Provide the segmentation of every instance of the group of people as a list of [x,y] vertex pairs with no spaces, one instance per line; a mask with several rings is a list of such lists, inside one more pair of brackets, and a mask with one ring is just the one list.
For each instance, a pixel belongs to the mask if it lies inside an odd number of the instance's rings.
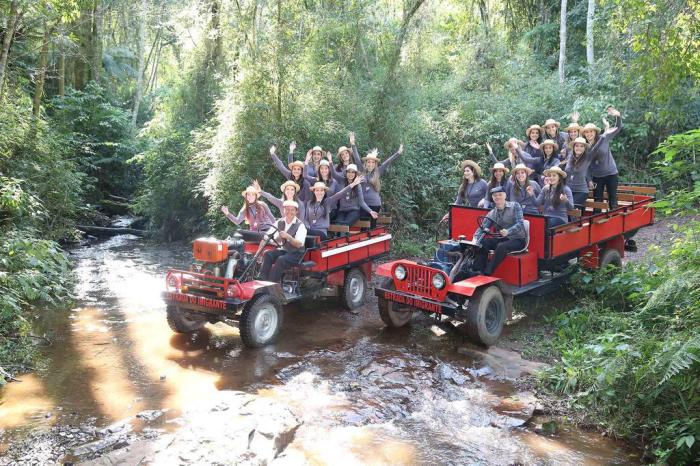
[[[226,205],[221,208],[224,215],[235,224],[247,223],[249,228],[244,231],[248,238],[261,238],[260,251],[271,237],[279,246],[276,250],[265,252],[260,278],[279,282],[285,270],[301,260],[307,235],[316,236],[323,240],[327,239],[330,224],[352,225],[362,218],[369,219],[373,228],[382,208],[381,193],[381,178],[390,166],[403,152],[403,145],[382,163],[377,150],[373,149],[361,158],[356,145],[355,135],[351,132],[349,136],[350,147],[342,146],[337,150],[337,161],[334,162],[332,152],[325,152],[319,145],[308,151],[304,161],[294,159],[296,145],[293,141],[289,147],[288,159],[286,166],[277,154],[277,147],[273,145],[269,151],[272,161],[286,180],[280,187],[281,198],[263,190],[256,179],[242,194],[244,203],[237,215],[233,215]],[[278,208],[282,217],[276,220],[267,204],[261,198]]]
[[[509,156],[500,162],[494,155],[491,147],[487,146],[494,161],[489,182],[483,180],[480,166],[470,159],[461,163],[463,178],[454,204],[474,207],[493,207],[475,233],[472,240],[482,245],[473,265],[474,272],[490,276],[509,252],[523,250],[528,239],[522,214],[543,214],[547,219],[547,227],[551,228],[569,222],[568,210],[576,208],[584,215],[589,191],[593,188],[595,201],[602,201],[606,190],[610,209],[617,208],[618,170],[609,145],[611,139],[619,133],[622,127],[620,111],[610,106],[606,112],[615,119],[615,126],[611,127],[607,119],[603,118],[603,130],[592,123],[580,126],[577,113],[571,114],[571,123],[561,132],[560,123],[551,118],[542,125],[532,125],[525,131],[527,142],[512,138],[504,144]],[[495,235],[485,236],[495,225],[497,230]],[[489,259],[488,250],[494,250],[494,255]]]
[[610,209],[617,207],[618,170],[610,148],[610,140],[620,132],[622,125],[620,112],[611,106],[606,112],[616,120],[612,128],[605,117],[602,129],[591,122],[581,127],[578,123],[579,116],[575,111],[571,116],[571,122],[562,132],[560,122],[550,118],[541,126],[532,124],[525,132],[527,142],[512,137],[504,145],[508,156],[499,161],[488,144],[489,153],[495,163],[490,169],[491,175],[489,180],[483,179],[481,167],[471,159],[461,163],[462,180],[454,204],[490,208],[493,203],[491,190],[499,186],[505,191],[507,201],[518,203],[525,213],[546,215],[548,228],[568,223],[568,211],[577,208],[584,214],[589,191],[594,189],[594,200],[603,201],[606,190]]

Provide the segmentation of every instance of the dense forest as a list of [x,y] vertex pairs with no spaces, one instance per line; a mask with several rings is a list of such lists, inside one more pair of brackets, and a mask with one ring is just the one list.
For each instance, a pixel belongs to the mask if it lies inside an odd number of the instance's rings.
[[[256,178],[272,193],[282,180],[266,154],[272,143],[284,148],[295,140],[299,157],[316,144],[334,153],[354,130],[361,153],[375,147],[386,156],[403,143],[406,149],[384,182],[383,200],[397,227],[397,253],[419,252],[453,197],[459,180],[458,162],[468,157],[489,166],[486,142],[498,150],[509,137],[523,138],[526,127],[553,118],[567,123],[572,110],[580,113],[582,123],[600,123],[609,104],[621,110],[625,128],[612,146],[623,181],[654,183],[669,195],[658,205],[670,215],[696,215],[700,199],[700,167],[696,159],[700,138],[700,2],[639,0],[573,1],[331,0],[0,0],[0,367],[28,365],[33,354],[24,337],[30,329],[22,311],[35,302],[59,304],[71,299],[70,264],[61,248],[79,238],[76,224],[104,224],[106,216],[129,211],[139,216],[157,240],[189,239],[204,232],[227,233],[231,226],[218,210],[223,204],[239,207],[241,190]],[[677,462],[698,461],[700,438],[700,342],[694,332],[698,319],[699,225],[686,226],[688,238],[651,273],[641,265],[623,275],[616,287],[596,285],[598,278],[587,277],[595,322],[581,314],[567,315],[560,337],[571,344],[562,364],[543,377],[546,387],[572,396],[574,408],[594,408],[601,425],[614,433],[651,444],[654,457]],[[674,309],[663,307],[681,290],[688,290]],[[605,337],[626,334],[624,342]]]

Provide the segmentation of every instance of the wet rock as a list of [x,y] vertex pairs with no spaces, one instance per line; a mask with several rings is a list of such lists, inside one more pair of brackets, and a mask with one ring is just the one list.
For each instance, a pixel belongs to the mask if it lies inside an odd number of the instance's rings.
[[126,446],[129,442],[127,436],[120,434],[115,434],[113,435],[109,435],[104,438],[74,448],[71,453],[77,457],[85,457],[103,453],[107,450],[115,449]]
[[479,350],[469,347],[458,348],[458,352],[475,359],[481,360],[490,367],[494,375],[510,379],[518,378],[526,375],[530,375],[544,368],[549,367],[546,364],[523,359],[519,353],[501,348],[496,347],[492,347],[487,350]]
[[147,421],[152,421],[159,418],[161,416],[167,411],[165,410],[144,410],[136,415],[137,418],[140,419]]
[[434,373],[436,378],[443,381],[450,381],[458,385],[463,385],[469,380],[466,376],[458,372],[447,364],[441,363],[435,369]]

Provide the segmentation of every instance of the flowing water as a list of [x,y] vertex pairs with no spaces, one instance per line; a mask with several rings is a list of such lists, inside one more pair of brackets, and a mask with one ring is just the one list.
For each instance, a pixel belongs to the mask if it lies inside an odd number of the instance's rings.
[[243,348],[236,328],[212,323],[193,335],[176,335],[168,328],[160,295],[167,267],[187,267],[190,256],[189,246],[151,245],[136,237],[125,235],[73,251],[78,281],[76,306],[68,312],[46,311],[36,318],[34,334],[45,334],[53,343],[42,350],[44,362],[36,372],[19,376],[21,383],[10,383],[0,395],[0,464],[28,458],[37,463],[66,460],[68,450],[82,435],[147,410],[167,410],[155,425],[165,431],[179,428],[172,420],[191,405],[220,391],[236,390],[274,399],[288,407],[303,422],[287,449],[294,461],[315,464],[604,464],[638,464],[639,454],[603,436],[560,425],[554,434],[547,435],[538,427],[548,419],[532,418],[532,395],[520,392],[511,379],[533,366],[498,347],[487,352],[466,342],[458,332],[435,327],[428,317],[419,317],[411,327],[390,331],[383,328],[373,299],[358,313],[344,312],[334,299],[306,302],[286,308],[281,336],[277,344],[257,350]]

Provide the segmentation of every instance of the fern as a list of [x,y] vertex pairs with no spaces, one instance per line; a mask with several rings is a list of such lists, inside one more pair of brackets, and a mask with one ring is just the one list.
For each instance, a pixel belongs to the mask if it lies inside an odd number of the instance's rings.
[[670,353],[664,352],[660,362],[662,367],[666,366],[667,368],[663,377],[659,384],[662,385],[669,381],[672,378],[684,371],[688,370],[696,362],[700,362],[700,336],[696,335],[683,343],[674,351]]

